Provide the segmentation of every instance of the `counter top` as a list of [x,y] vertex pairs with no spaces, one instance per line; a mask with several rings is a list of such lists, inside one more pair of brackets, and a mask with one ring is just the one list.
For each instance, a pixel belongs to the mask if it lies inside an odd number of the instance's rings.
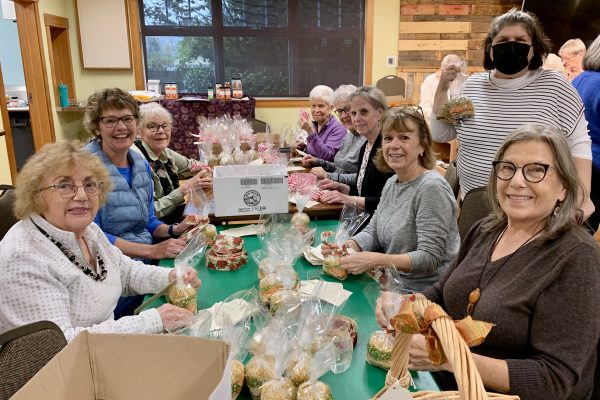
[[27,106],[23,107],[7,107],[8,112],[18,112],[29,111],[29,107]]

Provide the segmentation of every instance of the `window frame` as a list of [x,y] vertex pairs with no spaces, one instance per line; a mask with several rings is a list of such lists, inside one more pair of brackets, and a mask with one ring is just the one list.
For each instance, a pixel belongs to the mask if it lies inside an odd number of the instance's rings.
[[[360,46],[359,50],[362,61],[359,66],[358,75],[359,85],[371,83],[372,63],[373,14],[374,0],[362,0],[363,32],[358,31],[354,28],[346,27],[334,30],[326,28],[313,28],[309,30],[302,28],[298,22],[298,3],[294,0],[288,0],[288,23],[286,27],[266,27],[260,28],[229,26],[223,26],[222,5],[222,0],[210,0],[213,19],[212,26],[146,26],[144,21],[143,0],[137,0],[138,9],[136,14],[139,24],[142,69],[141,73],[145,76],[147,63],[146,36],[197,36],[212,37],[215,55],[214,62],[216,83],[225,81],[224,53],[224,38],[230,36],[242,36],[267,37],[282,36],[288,38],[289,54],[288,64],[290,91],[297,94],[299,84],[297,76],[297,71],[300,61],[297,56],[300,40],[307,38],[355,38],[359,40]],[[306,96],[283,95],[274,97],[257,97],[262,106],[275,107],[296,106],[301,99],[306,99]],[[136,82],[141,81],[136,78]]]

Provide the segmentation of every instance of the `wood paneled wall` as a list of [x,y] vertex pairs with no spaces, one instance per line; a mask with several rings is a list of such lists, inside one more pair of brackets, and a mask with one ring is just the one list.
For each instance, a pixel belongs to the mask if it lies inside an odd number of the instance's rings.
[[504,13],[513,7],[520,7],[521,2],[514,0],[400,0],[400,15],[397,75],[403,77],[407,83],[407,98],[417,105],[420,99],[420,86],[427,75],[438,70],[442,59],[448,54],[454,53],[464,58],[468,63],[468,69],[472,72],[482,70],[483,53],[482,44],[493,18]]

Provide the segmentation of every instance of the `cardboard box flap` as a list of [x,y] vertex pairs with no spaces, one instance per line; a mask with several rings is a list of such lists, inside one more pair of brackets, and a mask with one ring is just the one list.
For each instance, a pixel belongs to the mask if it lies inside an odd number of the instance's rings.
[[94,387],[88,354],[88,342],[89,334],[85,332],[78,336],[67,346],[52,359],[23,387],[11,398],[18,400],[45,399],[68,399],[91,400],[95,399]]
[[90,357],[96,389],[96,397],[100,399],[121,400],[138,398],[143,399],[175,399],[208,398],[221,380],[228,359],[229,347],[225,342],[191,337],[160,335],[91,335],[90,340]]
[[287,171],[284,166],[277,164],[263,164],[261,165],[236,165],[216,166],[214,170],[213,178],[240,177],[249,176],[287,176]]

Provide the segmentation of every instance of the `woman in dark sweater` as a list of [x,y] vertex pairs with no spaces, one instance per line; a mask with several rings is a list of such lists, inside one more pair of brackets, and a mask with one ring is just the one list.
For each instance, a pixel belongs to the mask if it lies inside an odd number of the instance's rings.
[[[481,345],[472,348],[473,357],[485,385],[493,391],[510,393],[519,396],[521,400],[546,399],[561,400],[590,399],[594,388],[594,373],[597,362],[597,349],[600,333],[600,250],[592,237],[576,224],[583,218],[578,208],[581,185],[565,137],[554,128],[526,125],[511,134],[500,148],[494,160],[488,191],[492,214],[472,228],[462,244],[456,261],[444,278],[419,294],[441,305],[453,319],[459,320],[470,314],[475,319],[494,323],[494,327]],[[418,334],[411,349],[411,368],[421,370],[449,370],[447,365],[433,366],[427,357],[422,337]],[[397,294],[385,293],[378,299],[377,316],[379,323],[386,327],[394,308],[401,300]]]
[[384,94],[377,88],[370,86],[362,86],[350,96],[351,112],[352,121],[357,132],[367,139],[360,151],[358,159],[359,169],[354,179],[348,184],[333,181],[329,179],[325,179],[320,183],[320,187],[330,191],[323,194],[320,200],[325,203],[353,204],[371,214],[375,212],[384,186],[388,178],[394,174],[390,172],[382,172],[377,169],[373,161],[374,157],[381,145],[381,123],[384,114],[387,109],[387,102]]

